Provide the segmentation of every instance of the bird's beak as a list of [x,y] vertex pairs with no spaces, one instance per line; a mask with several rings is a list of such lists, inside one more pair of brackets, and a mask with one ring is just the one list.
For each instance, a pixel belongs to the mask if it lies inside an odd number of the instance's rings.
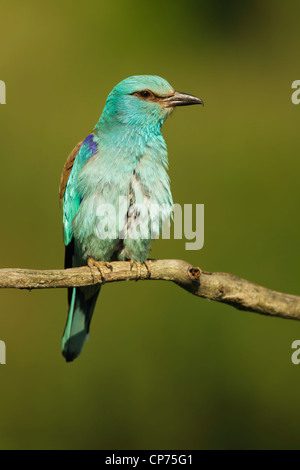
[[163,99],[163,102],[166,107],[186,106],[189,105],[200,104],[204,106],[204,102],[199,98],[195,96],[188,94],[176,91],[175,92],[172,96],[169,96]]

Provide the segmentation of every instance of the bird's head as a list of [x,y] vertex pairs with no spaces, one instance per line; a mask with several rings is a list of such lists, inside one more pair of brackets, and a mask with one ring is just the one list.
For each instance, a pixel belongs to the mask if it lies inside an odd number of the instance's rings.
[[192,95],[175,91],[171,85],[165,80],[159,76],[147,75],[139,75],[127,78],[116,85],[109,95],[101,119],[104,123],[109,124],[118,123],[140,127],[153,127],[160,126],[177,106],[183,106],[195,104],[204,104],[202,100]]

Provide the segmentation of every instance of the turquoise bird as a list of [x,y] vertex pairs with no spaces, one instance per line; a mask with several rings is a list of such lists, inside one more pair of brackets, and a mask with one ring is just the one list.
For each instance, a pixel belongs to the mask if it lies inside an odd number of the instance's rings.
[[[164,219],[169,219],[173,203],[167,171],[168,165],[167,148],[161,132],[162,124],[176,107],[203,103],[201,99],[194,96],[176,91],[167,81],[158,76],[142,75],[130,77],[120,82],[110,93],[101,116],[92,133],[83,141],[78,143],[69,156],[63,170],[60,186],[60,199],[63,203],[63,221],[65,252],[65,268],[85,265],[96,266],[103,276],[103,266],[111,267],[108,261],[121,260],[129,260],[139,267],[146,262],[153,236],[148,223],[144,224],[147,232],[139,236],[141,208],[164,207],[156,230],[161,231],[161,224]],[[67,362],[74,360],[80,353],[89,332],[90,323],[100,289],[99,285],[68,289],[69,312],[62,340],[62,353]]]

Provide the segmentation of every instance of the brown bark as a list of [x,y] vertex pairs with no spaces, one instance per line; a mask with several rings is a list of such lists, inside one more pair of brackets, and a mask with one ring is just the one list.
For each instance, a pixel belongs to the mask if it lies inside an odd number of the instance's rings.
[[[300,320],[300,297],[274,291],[255,284],[230,274],[217,272],[213,273],[207,272],[195,267],[183,260],[154,260],[148,261],[150,269],[150,276],[145,264],[140,268],[140,280],[158,280],[171,281],[193,294],[207,299],[225,303],[239,309],[277,317]],[[103,282],[97,268],[81,267],[63,270],[53,270],[5,269],[0,269],[0,288],[38,289],[51,288],[62,288],[89,285]],[[107,267],[102,267],[106,282],[114,282],[137,279],[137,266],[131,266],[129,262],[111,262],[112,270]]]

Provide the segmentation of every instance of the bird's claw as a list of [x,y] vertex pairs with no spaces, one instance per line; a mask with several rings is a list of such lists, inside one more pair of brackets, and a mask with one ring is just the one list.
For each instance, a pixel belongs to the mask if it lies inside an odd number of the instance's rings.
[[131,259],[130,262],[130,270],[132,270],[134,265],[135,265],[137,270],[136,281],[141,279],[141,271],[142,265],[146,265],[145,266],[147,270],[147,278],[148,280],[151,276],[151,273],[150,264],[147,260],[142,263],[138,262],[136,262]]
[[95,282],[95,280],[92,267],[96,267],[97,268],[100,274],[101,278],[101,282],[104,283],[105,281],[105,276],[103,271],[103,267],[105,267],[113,271],[113,267],[112,266],[109,262],[103,261],[96,261],[94,258],[90,257],[89,259],[88,257],[87,263],[91,271],[92,279],[93,277],[93,282]]

